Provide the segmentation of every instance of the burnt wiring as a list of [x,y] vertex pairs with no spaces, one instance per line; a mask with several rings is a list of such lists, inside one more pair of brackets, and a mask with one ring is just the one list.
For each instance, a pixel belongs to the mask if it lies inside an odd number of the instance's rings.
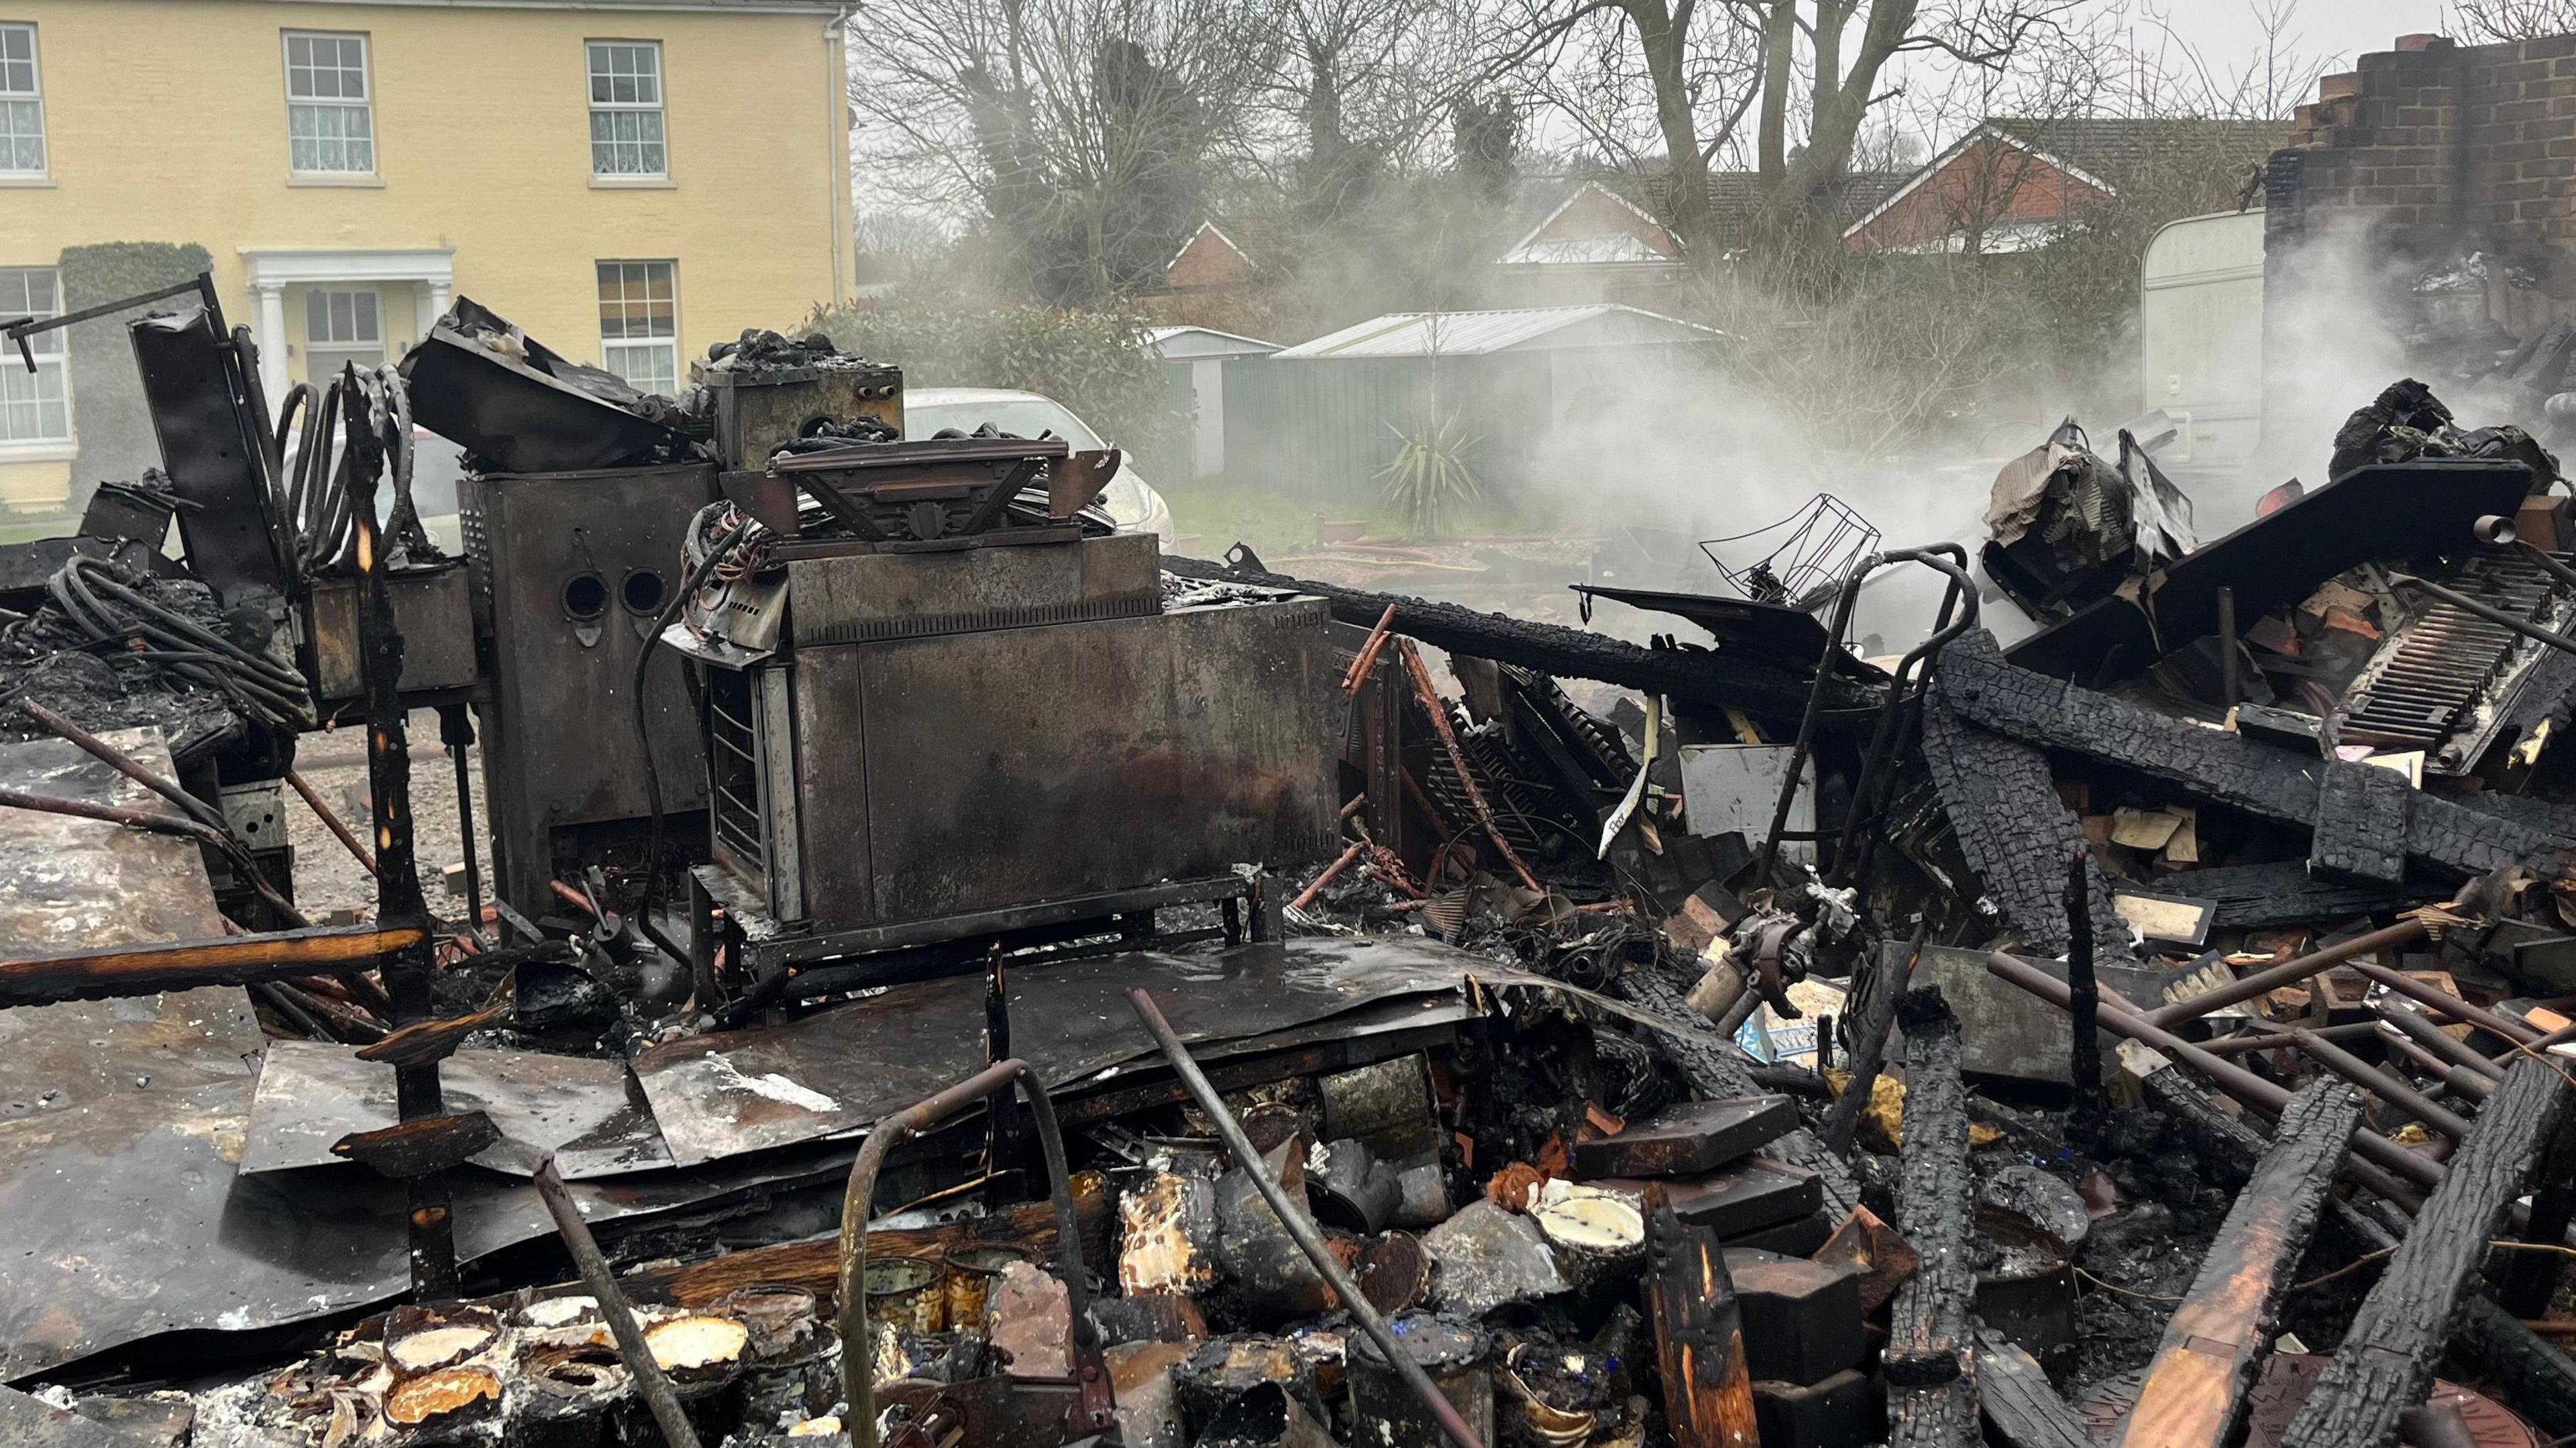
[[131,644],[135,656],[178,677],[221,693],[245,714],[269,724],[309,729],[316,725],[316,712],[302,674],[292,666],[244,649],[214,631],[159,602],[133,585],[115,563],[75,554],[47,582],[47,591],[69,620],[94,642]]

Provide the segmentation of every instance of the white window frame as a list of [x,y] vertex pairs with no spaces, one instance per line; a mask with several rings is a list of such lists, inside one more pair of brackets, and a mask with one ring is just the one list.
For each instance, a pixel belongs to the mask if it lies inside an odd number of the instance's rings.
[[[305,324],[301,346],[310,378],[316,358],[330,358],[336,362],[359,361],[362,373],[382,364],[391,354],[386,337],[386,299],[381,289],[371,285],[343,283],[317,283],[306,288],[304,295]],[[336,330],[337,320],[330,315],[330,298],[337,296],[350,297],[350,338],[316,337],[313,333],[313,307],[318,298],[324,310],[325,330]],[[362,336],[363,323],[373,321],[374,337]],[[362,298],[373,305],[363,308],[358,304]]]
[[[603,258],[594,263],[594,298],[597,294],[599,270],[609,267],[664,267],[669,269],[672,334],[666,337],[609,336],[602,318],[600,365],[643,390],[675,395],[687,381],[680,373],[677,319],[678,308],[677,263],[675,258]],[[668,388],[637,382],[620,363],[621,354],[655,351],[667,359],[670,384]],[[649,306],[650,270],[644,282],[649,291],[645,300]],[[621,308],[631,305],[621,297]],[[626,284],[621,276],[621,293]]]
[[[591,133],[590,175],[594,186],[668,185],[670,174],[667,76],[661,40],[590,38],[584,41],[585,89]],[[642,100],[640,83],[635,100],[614,99],[614,83],[620,73],[612,68],[602,71],[603,55],[621,49],[637,50],[651,56],[651,100]],[[659,168],[644,170],[602,169],[602,147],[614,158],[621,148],[634,148],[640,166],[646,146],[659,151]],[[600,125],[605,119],[614,131],[619,117],[635,117],[633,138],[600,139]],[[646,78],[640,70],[627,75],[640,82]],[[608,98],[602,99],[602,80],[609,82]],[[648,119],[654,139],[644,139]]]
[[[55,378],[62,397],[64,429],[60,435],[16,438],[0,435],[0,462],[52,461],[73,459],[78,453],[77,422],[68,370],[66,330],[56,329],[29,337],[39,376],[49,373]],[[35,266],[0,266],[0,273],[44,273],[52,278],[52,310],[34,315],[59,316],[64,309],[59,270],[52,265]],[[0,380],[0,391],[5,391],[12,381],[24,382],[29,376],[23,359],[13,346],[0,355],[0,371],[10,380]],[[13,320],[23,313],[17,304],[0,304],[0,319]],[[0,426],[5,426],[5,412],[0,412]]]
[[[372,36],[365,32],[286,30],[281,32],[282,77],[286,96],[290,178],[328,183],[373,179],[379,174],[378,135],[373,109]],[[297,111],[354,113],[364,120],[365,167],[308,167],[297,164]],[[362,92],[357,98],[295,95],[294,44],[299,41],[355,42],[359,48],[357,73]],[[344,125],[343,133],[336,137],[311,136],[317,155],[325,142],[335,140],[345,148],[353,142]]]
[[0,104],[32,106],[36,159],[33,168],[15,165],[15,147],[7,143],[18,134],[14,129],[0,132],[0,183],[41,181],[50,177],[50,149],[46,122],[42,75],[42,60],[36,25],[30,22],[0,21],[0,34],[24,34],[28,48],[29,90],[0,90]]

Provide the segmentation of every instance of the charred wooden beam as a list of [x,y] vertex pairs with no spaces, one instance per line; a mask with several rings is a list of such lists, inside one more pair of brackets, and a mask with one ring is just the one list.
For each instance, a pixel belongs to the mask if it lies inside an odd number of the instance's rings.
[[[1327,599],[1336,621],[1370,629],[1393,607],[1393,631],[1450,652],[1501,662],[1559,677],[1585,678],[1720,708],[1733,707],[1777,719],[1795,719],[1805,711],[1811,676],[1735,652],[1639,647],[1601,634],[1530,621],[1407,596],[1365,591],[1253,569],[1230,569],[1217,563],[1165,555],[1162,567],[1178,576],[1290,590]],[[1837,683],[1828,702],[1847,709],[1871,702],[1856,688]]]
[[[1907,1043],[1907,1085],[1900,1156],[1899,1227],[1920,1255],[1920,1266],[1891,1303],[1890,1337],[1883,1353],[1883,1376],[1899,1392],[1891,1417],[1903,1421],[1902,1407],[1926,1392],[1947,1397],[1954,1385],[1964,1385],[1970,1423],[1974,1424],[1976,1395],[1972,1315],[1976,1281],[1969,1255],[1976,1185],[1969,1161],[1967,1100],[1961,1076],[1962,1051],[1958,1024],[1936,987],[1909,991],[1898,1011]],[[1958,1416],[1955,1404],[1924,1410],[1924,1432],[1946,1428]],[[1941,1441],[1917,1436],[1916,1443]]]
[[1860,1114],[1867,1105],[1884,1062],[1887,1038],[1894,1025],[1897,1006],[1908,988],[1911,972],[1928,937],[1928,927],[1919,929],[1901,953],[1882,951],[1878,958],[1878,971],[1861,1017],[1853,1022],[1849,1075],[1844,1090],[1831,1106],[1820,1132],[1824,1144],[1835,1153],[1848,1153]]
[[471,1033],[497,1025],[511,1015],[511,1003],[502,1001],[462,1016],[422,1021],[400,1028],[356,1052],[357,1058],[402,1067],[436,1062],[451,1056]]
[[[1632,968],[1613,982],[1613,990],[1637,1008],[1683,1029],[1651,1032],[1653,1047],[1678,1069],[1696,1095],[1708,1098],[1736,1098],[1764,1094],[1749,1072],[1750,1063],[1734,1051],[1730,1041],[1707,1028],[1707,1021],[1687,1005],[1678,989],[1650,970]],[[1860,1186],[1845,1158],[1803,1128],[1786,1132],[1765,1148],[1766,1155],[1817,1174],[1826,1212],[1838,1220],[1860,1204]]]
[[[2088,874],[2095,869],[2088,850],[2079,847],[2070,861],[2066,886],[2066,915],[2069,937],[2067,958],[2072,1016],[2075,1023],[2090,1022],[2099,1013],[2100,993],[2094,966],[2095,939],[2089,905]],[[2080,1140],[2097,1142],[2109,1119],[2109,1104],[2102,1081],[2098,1030],[2071,1028],[2070,1078],[2073,1090],[2068,1129]]]
[[461,1165],[501,1140],[501,1133],[485,1112],[477,1111],[400,1121],[393,1126],[345,1135],[330,1148],[333,1154],[365,1165],[390,1178],[409,1179]]
[[2449,1164],[2449,1171],[2360,1308],[2310,1397],[2282,1440],[2284,1448],[2346,1448],[2393,1443],[2399,1414],[2423,1400],[2493,1237],[2564,1111],[2568,1084],[2552,1063],[2534,1059],[2515,1066],[2481,1112],[2475,1129]]
[[[2167,716],[2006,663],[1990,635],[1974,630],[1943,651],[1933,691],[1976,727],[2049,751],[2078,755],[2188,789],[2209,802],[2302,829],[2310,828],[2323,801],[2369,765],[2321,759]],[[2409,859],[2448,875],[2474,877],[2508,864],[2524,864],[2549,879],[2564,873],[2555,852],[2575,842],[2520,820],[2484,813],[2432,795],[2409,792],[2400,840],[2387,842]]]
[[2271,1144],[2210,1247],[2189,1294],[2173,1315],[2119,1439],[2120,1448],[2221,1448],[2232,1441],[2246,1410],[2246,1396],[2275,1337],[2282,1303],[2311,1235],[2317,1226],[2360,1114],[2360,1100],[2338,1080],[2321,1079],[2298,1093],[2280,1119]]
[[2098,1448],[2098,1443],[2080,1416],[2053,1388],[2039,1364],[2026,1351],[1999,1332],[1981,1325],[1978,1330],[1977,1390],[1988,1430],[1986,1441],[2001,1448]]
[[427,929],[416,925],[314,927],[257,935],[108,948],[0,960],[0,1007],[145,994],[210,985],[248,985],[373,967],[381,957],[428,941]]
[[[2530,1216],[2520,1240],[2533,1244],[2562,1244],[2576,1212],[2576,1113],[2566,1113],[2553,1133],[2541,1163],[2537,1190],[2533,1194]],[[2557,1251],[2505,1253],[2501,1266],[2497,1303],[2515,1318],[2543,1317],[2555,1294],[2566,1258]]]
[[1648,1186],[1648,1294],[1668,1425],[1678,1448],[1760,1448],[1750,1375],[1746,1360],[1739,1309],[1724,1262],[1723,1247],[1715,1229],[1680,1223],[1658,1182]]
[[[1968,725],[1935,688],[1924,703],[1923,752],[1928,773],[1964,859],[1984,892],[2034,952],[2059,957],[2068,947],[2066,875],[2057,862],[2087,853],[2080,821],[2057,792],[2050,764],[2038,748]],[[2108,953],[2115,962],[2130,958],[2128,926],[2117,913],[2110,881],[2087,855],[2087,899],[2095,940],[2117,946]]]

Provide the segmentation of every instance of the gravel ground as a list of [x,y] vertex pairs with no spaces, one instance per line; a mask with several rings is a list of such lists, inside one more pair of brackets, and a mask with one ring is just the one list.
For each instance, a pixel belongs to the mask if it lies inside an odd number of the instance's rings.
[[[461,897],[448,895],[440,881],[445,867],[462,860],[453,763],[439,740],[437,716],[431,711],[416,711],[407,723],[417,856],[431,911],[461,919],[464,909]],[[295,850],[295,900],[304,913],[318,921],[337,911],[357,909],[372,913],[376,898],[374,880],[291,790],[286,803],[290,840]],[[369,834],[369,788],[363,729],[348,728],[307,737],[298,756],[298,771],[337,815],[364,841]],[[475,794],[475,812],[482,845],[477,855],[488,885],[490,860],[488,819],[485,815],[479,746],[467,750]]]

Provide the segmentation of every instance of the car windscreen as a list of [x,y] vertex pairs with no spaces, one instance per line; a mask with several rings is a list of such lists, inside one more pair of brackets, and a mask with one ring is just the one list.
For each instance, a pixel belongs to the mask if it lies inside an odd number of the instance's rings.
[[1064,439],[1075,451],[1097,450],[1106,446],[1093,431],[1058,403],[1041,399],[907,404],[905,415],[906,438],[917,440],[933,437],[940,430],[952,428],[969,433],[988,421],[1004,433],[1033,438],[1049,431]]

